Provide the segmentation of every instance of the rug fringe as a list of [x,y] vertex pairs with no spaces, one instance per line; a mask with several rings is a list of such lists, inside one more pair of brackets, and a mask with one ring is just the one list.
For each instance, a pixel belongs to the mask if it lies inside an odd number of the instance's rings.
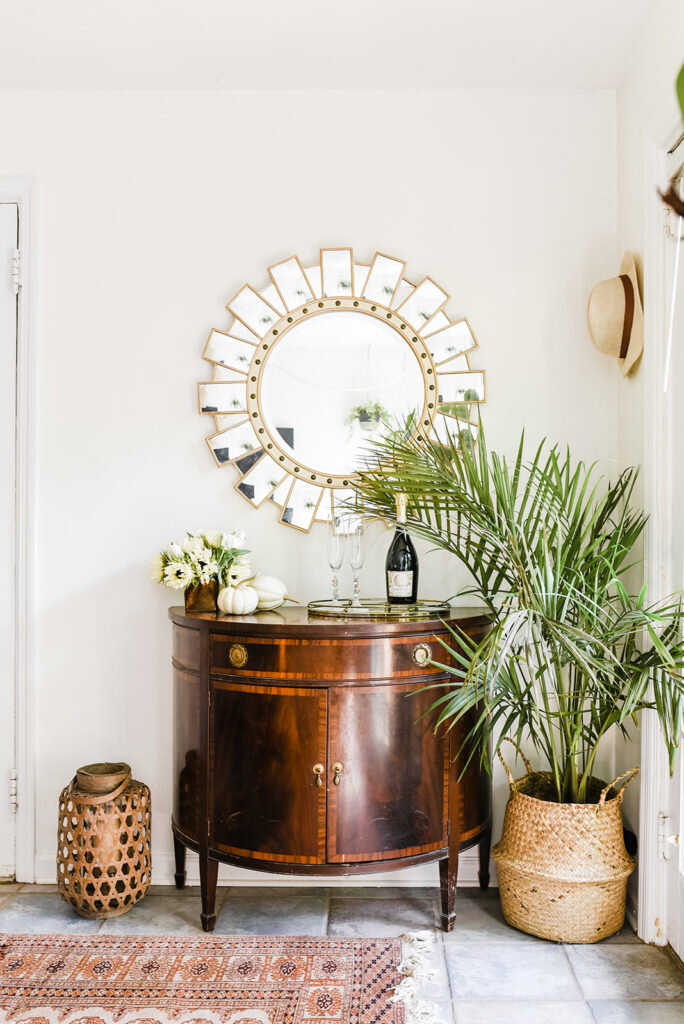
[[403,979],[395,989],[390,1001],[403,1003],[404,1008],[405,1024],[445,1024],[440,1012],[438,1004],[423,997],[422,992],[424,984],[437,977],[438,973],[432,963],[432,950],[435,940],[434,934],[428,931],[401,934],[402,946],[402,959],[397,969]]

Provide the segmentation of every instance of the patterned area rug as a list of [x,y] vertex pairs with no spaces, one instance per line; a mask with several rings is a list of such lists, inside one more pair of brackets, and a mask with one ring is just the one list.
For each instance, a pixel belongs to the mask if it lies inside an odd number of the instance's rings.
[[16,1024],[221,1024],[406,1024],[402,1002],[391,999],[404,974],[411,973],[402,962],[402,940],[292,937],[182,937],[0,935],[0,1022]]

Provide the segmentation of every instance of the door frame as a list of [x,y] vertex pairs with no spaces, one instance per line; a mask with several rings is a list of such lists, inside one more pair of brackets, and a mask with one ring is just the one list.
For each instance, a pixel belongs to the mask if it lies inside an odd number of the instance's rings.
[[[18,295],[16,420],[15,591],[16,607],[15,630],[15,765],[18,773],[17,794],[15,873],[18,882],[33,882],[35,875],[35,708],[33,651],[34,637],[34,519],[35,465],[33,450],[35,411],[35,376],[38,315],[38,182],[31,176],[0,176],[0,203],[17,203],[19,216],[20,286]],[[7,792],[0,798],[9,799]]]
[[[666,174],[668,147],[677,132],[671,115],[645,140],[644,163],[644,404],[643,442],[644,446],[644,507],[649,516],[644,545],[645,578],[649,583],[649,602],[657,602],[672,592],[671,550],[671,411],[672,389],[663,394],[666,353],[664,304],[665,284],[664,277],[663,238],[665,207],[657,199],[657,189],[662,187]],[[638,935],[643,941],[666,946],[668,933],[668,866],[663,853],[659,824],[661,817],[668,810],[670,779],[668,761],[658,720],[654,712],[645,712],[641,719],[641,759],[638,912]]]

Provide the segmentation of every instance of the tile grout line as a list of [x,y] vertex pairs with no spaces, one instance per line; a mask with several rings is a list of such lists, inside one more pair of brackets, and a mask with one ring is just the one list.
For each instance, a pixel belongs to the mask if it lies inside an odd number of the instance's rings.
[[587,1009],[592,1020],[596,1020],[596,1019],[585,995],[574,968],[572,961],[567,952],[567,944],[561,942],[560,944],[572,977],[580,994],[581,998]]

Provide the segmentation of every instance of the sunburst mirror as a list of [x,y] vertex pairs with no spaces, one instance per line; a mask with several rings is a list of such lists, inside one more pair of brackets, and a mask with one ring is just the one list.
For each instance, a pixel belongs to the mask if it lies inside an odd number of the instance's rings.
[[218,467],[233,465],[239,475],[234,488],[257,509],[268,501],[280,509],[279,522],[307,532],[316,521],[327,522],[336,508],[353,494],[351,487],[367,439],[390,431],[410,420],[418,437],[445,442],[450,435],[471,446],[476,440],[476,406],[486,399],[485,372],[471,368],[469,357],[478,344],[466,317],[452,320],[444,311],[450,295],[428,276],[416,284],[405,278],[405,261],[377,252],[370,263],[356,263],[352,248],[326,248],[315,265],[304,266],[296,255],[267,268],[271,283],[259,290],[245,284],[226,305],[232,319],[224,330],[212,329],[202,357],[213,366],[212,378],[198,383],[199,412],[213,418],[214,428],[206,440]]

